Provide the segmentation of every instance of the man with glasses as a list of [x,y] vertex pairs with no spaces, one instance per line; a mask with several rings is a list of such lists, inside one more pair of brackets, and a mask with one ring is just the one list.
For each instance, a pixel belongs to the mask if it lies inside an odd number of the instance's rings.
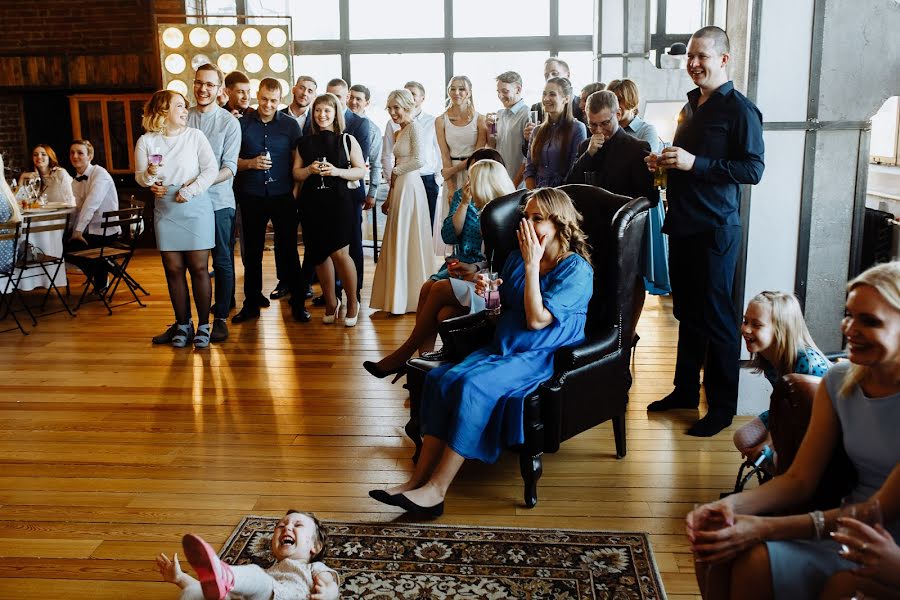
[[620,109],[616,95],[609,91],[599,91],[591,94],[586,101],[586,118],[591,136],[580,145],[577,152],[578,157],[567,178],[567,183],[577,183],[597,186],[616,194],[632,197],[656,198],[651,174],[647,169],[643,159],[650,154],[650,147],[648,143],[628,135],[618,124]]
[[[237,172],[237,160],[241,142],[240,122],[232,116],[229,111],[219,107],[217,98],[224,84],[224,75],[219,68],[211,64],[204,64],[197,69],[193,84],[193,93],[197,104],[188,110],[187,125],[202,131],[209,141],[219,165],[219,173],[214,183],[207,191],[213,205],[215,221],[215,245],[212,252],[215,287],[215,302],[212,308],[214,319],[210,340],[215,343],[224,341],[228,336],[227,320],[232,304],[235,286],[234,258],[233,254],[236,206],[231,180]],[[172,340],[161,340],[157,343],[168,343]]]

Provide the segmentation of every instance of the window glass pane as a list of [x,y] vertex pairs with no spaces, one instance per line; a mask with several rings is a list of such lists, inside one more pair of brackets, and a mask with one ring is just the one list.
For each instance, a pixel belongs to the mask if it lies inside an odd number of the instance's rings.
[[594,22],[593,0],[561,0],[559,3],[559,33],[562,35],[592,35]]
[[432,115],[441,114],[444,110],[445,87],[443,54],[380,54],[351,55],[352,84],[362,84],[367,86],[372,93],[367,114],[383,131],[384,126],[389,118],[385,108],[387,96],[393,90],[402,88],[407,81],[414,80],[425,86],[426,94],[423,110]]
[[658,4],[657,0],[650,0],[650,33],[653,34],[657,33],[657,26]]
[[[291,33],[294,40],[331,40],[340,38],[339,0],[317,0],[314,5],[306,2],[283,0],[246,0],[247,14],[257,16],[292,16],[292,24]],[[286,21],[282,19],[253,19],[252,24],[260,25],[264,24],[283,25]]]
[[581,87],[596,80],[595,79],[594,54],[592,51],[583,51],[579,52],[560,52],[558,56],[569,64],[571,75],[571,80],[576,93],[580,93]]
[[666,34],[683,33],[691,34],[702,27],[702,4],[703,0],[667,0],[666,7]]
[[342,77],[341,59],[340,55],[301,55],[293,57],[293,65],[294,81],[289,82],[292,87],[296,79],[301,75],[305,75],[313,77],[316,81],[318,85],[318,93],[324,93],[327,82],[333,78]]
[[[208,15],[236,15],[236,0],[205,0],[205,13]],[[206,18],[206,24],[222,24],[233,25],[237,23],[237,18],[213,18]]]
[[522,77],[524,86],[522,96],[529,105],[540,101],[544,83],[543,74],[543,64],[545,59],[549,57],[549,51],[539,51],[535,52],[489,53],[455,53],[454,58],[455,74],[467,75],[472,81],[475,106],[479,113],[494,112],[502,108],[496,93],[496,76],[505,71],[515,71]]
[[872,126],[870,150],[870,155],[888,158],[895,158],[895,148],[898,132],[897,116],[898,112],[898,95],[888,99],[872,119]]
[[84,101],[79,103],[79,112],[80,120],[81,138],[90,141],[94,147],[95,155],[92,162],[108,168],[106,161],[105,139],[103,133],[103,122],[101,104],[99,101]]
[[549,36],[549,2],[545,0],[492,0],[488,2],[481,0],[454,0],[453,11],[453,29],[455,37],[504,37]]
[[443,17],[443,0],[418,0],[412,9],[408,0],[380,0],[376,2],[369,0],[349,0],[349,31],[351,39],[423,38],[444,37]]
[[131,169],[130,162],[130,150],[127,135],[127,130],[128,124],[125,111],[125,103],[122,101],[109,101],[107,104],[107,113],[109,121],[108,127],[109,129],[112,160],[112,170],[122,170],[127,171]]
[[623,59],[619,58],[601,58],[601,69],[600,74],[601,80],[605,83],[615,79],[621,79],[623,76]]

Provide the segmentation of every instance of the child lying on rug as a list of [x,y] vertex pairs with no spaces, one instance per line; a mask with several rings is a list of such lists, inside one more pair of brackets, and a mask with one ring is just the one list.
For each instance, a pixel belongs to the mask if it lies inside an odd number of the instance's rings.
[[157,558],[157,566],[164,580],[177,585],[182,589],[181,600],[222,600],[238,596],[247,600],[335,600],[339,598],[339,575],[320,561],[324,557],[326,546],[326,533],[317,519],[311,514],[289,510],[276,526],[271,541],[271,551],[276,560],[275,564],[265,570],[256,565],[231,566],[221,561],[211,546],[199,537],[192,534],[185,535],[182,540],[185,556],[198,575],[199,581],[181,571],[176,552],[172,561],[162,553]]

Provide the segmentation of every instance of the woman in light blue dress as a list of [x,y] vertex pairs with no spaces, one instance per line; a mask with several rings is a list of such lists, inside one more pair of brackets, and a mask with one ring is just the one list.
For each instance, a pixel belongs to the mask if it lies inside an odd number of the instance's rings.
[[[503,269],[500,289],[502,310],[492,342],[457,364],[445,364],[429,372],[425,381],[421,402],[423,449],[413,475],[407,482],[387,490],[371,490],[370,495],[377,500],[428,516],[440,516],[448,487],[466,458],[495,463],[504,447],[524,442],[523,419],[523,399],[553,374],[554,352],[561,347],[582,342],[588,305],[593,289],[593,270],[588,259],[587,244],[579,226],[579,216],[567,195],[558,189],[544,188],[535,191],[526,204],[525,215],[518,230],[519,250],[510,255]],[[478,286],[481,292],[485,282],[481,279]]]
[[[647,222],[646,250],[644,276],[645,289],[652,295],[668,295],[671,291],[668,269],[668,249],[667,236],[661,232],[665,217],[664,203],[660,201],[649,210]],[[641,119],[638,114],[640,101],[638,88],[635,82],[628,79],[610,81],[607,89],[617,96],[620,108],[619,124],[629,135],[649,143],[653,154],[663,151],[664,143],[659,136],[655,126]]]
[[885,529],[897,540],[900,535],[900,446],[897,442],[900,408],[900,261],[872,267],[850,283],[842,331],[848,341],[848,360],[831,367],[817,390],[809,426],[795,459],[786,473],[761,486],[697,508],[687,516],[687,531],[695,554],[697,578],[705,597],[801,600],[840,597],[834,587],[854,569],[871,561],[863,545],[855,545],[843,551],[828,535],[838,527],[839,509],[776,517],[755,516],[782,512],[807,501],[822,477],[837,443],[842,443],[858,475],[848,502],[879,501]]

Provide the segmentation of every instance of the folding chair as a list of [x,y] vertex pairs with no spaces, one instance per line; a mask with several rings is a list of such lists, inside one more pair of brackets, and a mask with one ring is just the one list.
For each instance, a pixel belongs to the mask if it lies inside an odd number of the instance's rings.
[[103,234],[105,238],[107,230],[120,226],[122,231],[118,238],[100,247],[68,252],[66,256],[106,266],[113,278],[104,290],[97,290],[95,282],[90,276],[75,308],[75,312],[81,307],[91,289],[95,290],[110,315],[112,315],[112,299],[123,281],[134,299],[115,306],[137,302],[141,307],[145,306],[137,295],[136,289],[146,295],[150,295],[126,270],[132,258],[138,241],[144,230],[143,214],[144,208],[142,203],[132,200],[132,207],[102,213]]
[[[42,312],[52,291],[55,291],[64,308],[71,316],[75,316],[56,284],[56,279],[64,263],[63,252],[58,257],[46,254],[31,243],[33,234],[58,231],[61,238],[67,230],[72,211],[63,213],[28,215],[23,217],[19,239],[16,244],[11,297],[7,302],[6,310],[15,316],[15,310],[11,305],[17,296],[34,324],[37,325],[37,319],[21,293],[21,280],[42,275],[48,279],[48,287],[40,306]],[[7,289],[11,286],[8,280]],[[39,269],[40,273],[32,273]]]
[[[17,293],[18,289],[15,285],[16,281],[15,274],[17,258],[17,250],[19,246],[21,229],[19,223],[4,226],[0,231],[0,242],[7,242],[12,241],[13,245],[13,259],[7,268],[0,270],[0,281],[5,280],[5,284],[0,291],[0,307],[3,311],[0,319],[5,318],[9,313],[15,322],[17,328],[21,331],[23,335],[28,335],[28,331],[26,331],[15,313],[12,309],[12,303]],[[13,328],[3,330],[3,332],[13,330]]]

